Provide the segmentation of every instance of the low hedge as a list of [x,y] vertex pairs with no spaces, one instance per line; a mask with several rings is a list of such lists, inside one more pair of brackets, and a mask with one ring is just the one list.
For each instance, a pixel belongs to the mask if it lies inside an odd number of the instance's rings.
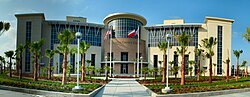
[[[174,90],[168,94],[174,94],[189,93],[198,92],[215,91],[222,90],[235,89],[246,88],[250,88],[250,79],[248,78],[242,78],[238,80],[240,81],[231,80],[228,82],[224,81],[226,80],[214,81],[213,83],[203,82],[193,82],[187,83],[183,86],[179,85],[181,84],[171,83],[169,84],[170,88]],[[152,83],[150,84],[146,84],[144,85],[153,91],[158,94],[164,94],[160,91],[166,86],[163,84],[156,84]]]
[[[61,83],[60,82],[50,81],[34,81],[30,79],[19,79],[15,77],[11,78],[7,76],[3,75],[0,75],[0,85],[10,86],[15,87],[26,88],[30,89],[45,90],[49,91],[64,92],[71,93],[73,92],[72,89],[76,84],[77,83],[68,83],[65,85],[61,85]],[[81,84],[79,85],[85,89],[82,91],[75,92],[73,93],[78,93],[87,94],[93,91],[99,87],[101,86],[101,84],[95,83],[90,83],[86,84]]]

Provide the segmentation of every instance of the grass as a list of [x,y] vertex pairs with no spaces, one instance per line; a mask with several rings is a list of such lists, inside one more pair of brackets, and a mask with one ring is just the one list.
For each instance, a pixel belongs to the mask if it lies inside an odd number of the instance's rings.
[[55,81],[34,81],[31,79],[24,79],[26,78],[20,79],[16,77],[13,77],[11,78],[5,75],[0,75],[0,85],[10,86],[23,88],[34,89],[40,90],[53,91],[59,92],[76,93],[87,94],[93,91],[102,85],[98,83],[89,83],[81,84],[79,85],[85,89],[83,91],[73,92],[72,89],[76,84],[77,83],[68,83],[64,85],[61,85],[61,82]]
[[[172,90],[173,88],[173,91],[169,93],[171,94],[175,94],[188,93],[198,92],[215,91],[224,90],[233,89],[250,88],[250,78],[240,78],[239,81],[235,81],[234,79],[229,80],[229,82],[226,82],[223,77],[212,77],[218,80],[214,81],[212,82],[214,83],[209,83],[206,81],[197,82],[199,81],[192,81],[195,79],[191,78],[186,78],[186,82],[187,81],[184,86],[182,86],[178,83],[180,82],[179,80],[177,84],[175,81],[172,81],[171,83],[171,78],[169,85]],[[165,84],[161,83],[157,83],[153,82],[155,83],[145,83],[143,84],[151,90],[158,94],[164,94],[161,91],[161,89],[165,88]],[[222,78],[221,79],[221,80],[218,79]]]

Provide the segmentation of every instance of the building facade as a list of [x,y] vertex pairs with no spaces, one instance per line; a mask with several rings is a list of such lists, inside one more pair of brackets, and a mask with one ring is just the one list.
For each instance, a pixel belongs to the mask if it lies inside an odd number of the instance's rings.
[[[197,65],[189,66],[188,61],[192,60],[197,62],[198,58],[193,51],[197,48],[203,48],[198,45],[201,44],[201,40],[205,38],[213,37],[217,38],[218,43],[214,46],[214,52],[213,63],[216,64],[213,68],[213,75],[225,75],[226,71],[226,64],[222,63],[229,57],[231,60],[231,45],[232,25],[234,20],[224,18],[212,17],[206,17],[204,23],[185,23],[184,19],[164,20],[163,24],[151,25],[147,25],[147,20],[143,17],[139,15],[130,13],[116,13],[106,16],[103,21],[104,24],[96,24],[87,22],[87,18],[79,17],[67,16],[66,21],[50,20],[46,20],[43,13],[33,13],[31,14],[16,14],[17,22],[17,46],[20,44],[25,44],[28,42],[37,41],[43,38],[45,42],[41,50],[42,55],[45,56],[45,49],[49,49],[56,50],[59,44],[59,40],[57,38],[58,33],[66,29],[76,32],[81,32],[82,36],[81,40],[91,44],[91,46],[85,54],[85,60],[91,60],[90,64],[86,62],[86,66],[95,66],[95,68],[104,68],[105,64],[109,66],[110,61],[113,69],[113,74],[116,75],[124,74],[129,75],[135,75],[137,71],[137,67],[141,72],[141,66],[152,68],[161,68],[163,64],[163,52],[158,47],[158,42],[166,41],[165,34],[179,35],[185,33],[191,36],[188,46],[188,52],[185,56],[185,67],[194,67],[192,76],[197,74]],[[173,66],[181,66],[181,56],[176,52],[176,48],[181,46],[175,38],[171,38],[170,42],[171,46],[169,56],[169,60],[174,62]],[[27,48],[23,55],[23,69],[25,73],[32,73],[32,55]],[[53,66],[57,68],[52,72],[57,73],[62,73],[62,69],[63,54],[55,54],[53,61]],[[68,59],[69,59],[68,64],[74,68],[70,73],[76,73],[75,69],[76,67],[76,54],[69,54]],[[208,75],[208,68],[209,62],[207,58],[202,58],[201,63],[201,67],[207,72],[204,74]],[[128,33],[139,28],[139,34],[128,39]],[[139,54],[141,59],[138,67],[137,63],[135,59],[139,59],[137,55],[138,38],[139,36]],[[40,60],[41,65],[46,66],[49,60],[45,57]],[[112,36],[109,36],[108,39],[104,39],[105,33],[111,29],[112,31]],[[73,48],[77,46],[77,41],[75,40],[70,44],[70,48]],[[110,54],[110,46],[112,43],[112,50]],[[189,71],[185,73],[189,76]],[[105,59],[111,55],[111,58]],[[179,72],[178,76],[180,76]]]

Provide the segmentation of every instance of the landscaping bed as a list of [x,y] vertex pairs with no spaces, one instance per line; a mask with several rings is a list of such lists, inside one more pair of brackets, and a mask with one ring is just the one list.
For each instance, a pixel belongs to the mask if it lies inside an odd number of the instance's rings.
[[84,90],[76,92],[73,92],[72,89],[75,85],[76,87],[76,83],[68,83],[64,85],[61,85],[61,82],[55,81],[48,81],[44,80],[40,81],[34,81],[31,79],[25,79],[27,78],[20,79],[16,77],[13,77],[11,78],[5,75],[0,75],[0,85],[10,86],[15,87],[25,88],[32,89],[42,90],[51,91],[61,92],[72,93],[76,93],[87,94],[93,91],[103,85],[99,84],[100,83],[88,83],[80,84],[80,86],[84,88]]
[[[224,90],[233,89],[250,88],[250,78],[242,78],[237,82],[233,79],[229,80],[229,82],[225,82],[227,81],[223,78],[225,77],[214,77],[214,79],[213,83],[208,83],[208,81],[203,81],[198,82],[191,78],[186,78],[186,82],[184,86],[179,85],[180,79],[169,79],[170,83],[169,82],[169,86],[172,90],[173,91],[167,94],[176,94],[187,93],[200,92],[215,91]],[[138,82],[144,85],[148,88],[154,92],[158,94],[163,94],[161,91],[161,89],[165,88],[165,83],[158,83],[156,79],[154,83],[153,80],[148,80],[146,81],[140,81]],[[204,79],[206,80],[206,78]],[[174,81],[171,81],[172,80]]]

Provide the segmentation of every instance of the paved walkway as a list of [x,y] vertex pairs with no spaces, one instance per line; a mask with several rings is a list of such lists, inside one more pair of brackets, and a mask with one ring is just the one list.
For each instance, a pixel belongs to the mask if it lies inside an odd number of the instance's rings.
[[110,82],[101,90],[99,92],[95,97],[150,97],[149,95],[144,88],[145,87],[143,87],[136,81],[134,80],[136,79],[114,79]]

